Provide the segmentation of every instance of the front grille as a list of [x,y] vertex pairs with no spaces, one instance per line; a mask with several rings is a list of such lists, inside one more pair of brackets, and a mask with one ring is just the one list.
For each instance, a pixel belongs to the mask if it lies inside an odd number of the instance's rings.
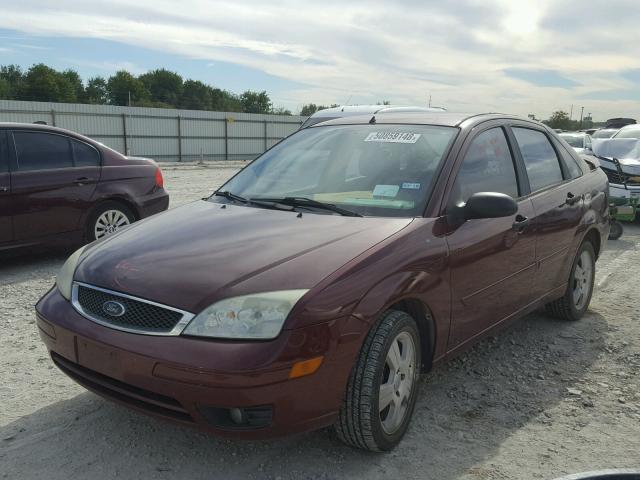
[[[185,316],[185,312],[178,311],[116,293],[79,284],[74,287],[78,290],[76,300],[81,312],[92,319],[116,328],[138,331],[144,333],[169,334]],[[116,302],[123,308],[124,312],[116,311],[117,315],[110,314],[104,306],[109,302]]]
[[610,183],[619,184],[624,184],[626,179],[628,176],[624,174],[620,174],[620,172],[601,167],[604,172],[607,176],[609,180]]
[[52,351],[51,356],[56,366],[66,374],[84,387],[104,396],[146,411],[153,414],[184,422],[194,422],[191,416],[178,401],[173,398],[143,389],[120,381],[89,369],[68,360]]

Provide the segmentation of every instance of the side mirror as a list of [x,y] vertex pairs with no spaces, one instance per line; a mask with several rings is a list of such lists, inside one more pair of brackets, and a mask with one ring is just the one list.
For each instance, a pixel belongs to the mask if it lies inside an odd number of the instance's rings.
[[506,217],[516,214],[518,210],[518,206],[515,200],[510,196],[505,194],[494,192],[480,192],[472,195],[463,207],[464,220],[474,219]]

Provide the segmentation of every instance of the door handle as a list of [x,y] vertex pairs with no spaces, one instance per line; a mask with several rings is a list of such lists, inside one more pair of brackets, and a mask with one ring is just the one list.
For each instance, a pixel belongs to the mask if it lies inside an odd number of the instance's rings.
[[529,218],[518,214],[515,219],[515,220],[512,225],[512,229],[519,233],[522,233],[529,224]]
[[81,186],[87,183],[91,180],[89,177],[80,177],[76,179],[75,178],[74,182],[76,185]]
[[567,198],[565,203],[568,205],[573,205],[580,201],[582,197],[581,196],[577,196],[573,194],[570,192],[567,193]]

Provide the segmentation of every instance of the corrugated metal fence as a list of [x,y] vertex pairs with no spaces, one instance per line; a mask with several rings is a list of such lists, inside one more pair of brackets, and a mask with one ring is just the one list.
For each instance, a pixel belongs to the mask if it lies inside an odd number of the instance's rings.
[[306,117],[206,111],[113,106],[0,100],[0,122],[12,122],[31,123],[39,121],[83,134],[128,155],[145,156],[161,161],[178,161],[252,159],[297,129]]

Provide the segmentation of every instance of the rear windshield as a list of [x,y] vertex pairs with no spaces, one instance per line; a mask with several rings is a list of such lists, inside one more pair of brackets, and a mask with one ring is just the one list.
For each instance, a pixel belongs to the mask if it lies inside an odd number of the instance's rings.
[[322,126],[301,130],[265,153],[219,189],[228,191],[246,198],[272,197],[303,197],[340,206],[367,216],[418,216],[422,214],[436,173],[458,130],[451,127],[416,125],[373,125],[358,125]]

